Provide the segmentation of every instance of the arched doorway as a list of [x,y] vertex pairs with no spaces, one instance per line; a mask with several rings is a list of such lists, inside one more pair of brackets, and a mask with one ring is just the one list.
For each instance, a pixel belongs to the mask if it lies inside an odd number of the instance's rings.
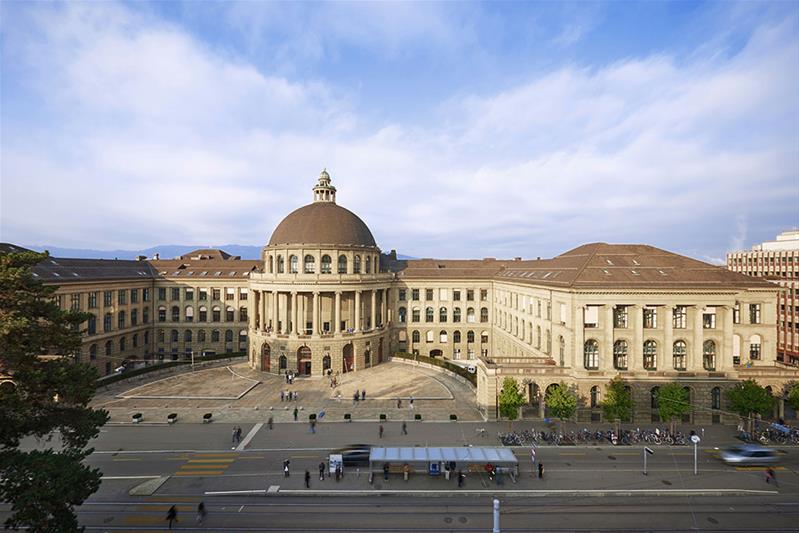
[[322,361],[323,367],[323,373],[327,373],[327,371],[331,369],[331,358],[329,354],[325,354]]
[[383,340],[382,338],[378,340],[378,345],[377,364],[382,363],[383,359]]
[[545,394],[545,412],[544,414],[546,418],[550,417],[549,409],[548,405],[549,401],[548,400],[551,394],[560,388],[560,386],[557,382],[549,385],[546,389]]
[[429,354],[432,357],[439,357],[443,356],[443,354],[442,350],[438,349],[434,349],[430,351]]
[[270,372],[271,366],[271,349],[268,343],[264,343],[262,347],[261,360],[261,370],[265,372]]
[[343,351],[343,372],[345,373],[354,370],[354,360],[353,347],[352,343],[349,343],[344,346]]
[[305,346],[301,346],[297,351],[297,371],[299,375],[310,375],[312,368],[311,356],[312,356],[310,347]]
[[534,382],[530,382],[528,385],[528,395],[529,405],[536,407],[539,405],[540,399],[540,387]]

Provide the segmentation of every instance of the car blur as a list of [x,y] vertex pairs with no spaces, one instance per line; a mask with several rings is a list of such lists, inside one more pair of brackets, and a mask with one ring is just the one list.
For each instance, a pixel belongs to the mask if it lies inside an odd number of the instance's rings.
[[720,455],[721,460],[728,464],[735,465],[765,465],[777,463],[779,460],[779,456],[775,450],[767,447],[751,444],[741,445],[732,446],[723,450]]

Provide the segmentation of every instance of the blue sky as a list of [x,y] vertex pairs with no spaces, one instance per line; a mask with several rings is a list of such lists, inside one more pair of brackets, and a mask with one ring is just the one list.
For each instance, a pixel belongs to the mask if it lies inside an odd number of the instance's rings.
[[311,200],[310,189],[322,167],[327,167],[339,192],[339,203],[361,215],[382,247],[419,257],[552,256],[585,242],[643,242],[708,260],[720,260],[728,250],[751,246],[799,223],[799,2],[432,3],[117,2],[1,3],[0,43],[2,47],[0,239],[20,244],[107,249],[138,248],[164,243],[261,245],[285,214]]

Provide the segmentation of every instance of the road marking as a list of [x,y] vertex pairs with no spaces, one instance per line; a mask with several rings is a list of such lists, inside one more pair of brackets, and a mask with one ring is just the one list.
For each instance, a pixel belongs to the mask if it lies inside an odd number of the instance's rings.
[[212,469],[219,469],[228,465],[208,464],[204,464],[200,465],[196,464],[186,465],[181,466],[181,470],[189,470]]
[[208,458],[219,457],[228,458],[232,456],[235,457],[239,454],[230,452],[228,453],[197,453],[193,454],[193,457],[200,458]]
[[140,461],[142,459],[138,458],[114,458],[113,461],[118,462],[136,461]]
[[198,497],[158,497],[155,496],[151,497],[146,498],[148,502],[155,502],[172,503],[172,504],[181,502],[185,503],[189,503],[196,502],[201,499]]
[[257,423],[250,431],[240,443],[236,450],[240,451],[243,450],[248,446],[250,442],[257,433],[263,426],[263,423]]
[[293,455],[289,457],[292,459],[312,458],[316,458],[320,456],[316,455]]
[[119,480],[140,479],[155,479],[161,477],[160,475],[156,475],[150,476],[145,475],[143,476],[102,476],[102,480]]
[[226,464],[234,463],[236,459],[191,459],[186,463],[205,463]]
[[558,456],[585,456],[586,454],[585,452],[575,453],[567,453],[563,452],[558,454],[560,455]]
[[262,459],[266,458],[264,457],[266,456],[257,455],[259,456],[241,456],[237,459],[243,460]]
[[203,476],[220,475],[224,473],[223,469],[218,471],[181,471],[174,474],[176,476]]
[[[770,467],[764,466],[737,466],[734,468],[738,471],[765,471]],[[780,466],[773,466],[772,469],[778,471],[784,471],[786,467]]]

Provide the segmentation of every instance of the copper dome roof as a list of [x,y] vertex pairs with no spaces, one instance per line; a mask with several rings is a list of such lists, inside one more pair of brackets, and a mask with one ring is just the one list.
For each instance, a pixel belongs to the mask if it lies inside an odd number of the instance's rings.
[[267,245],[295,244],[334,245],[376,247],[375,241],[371,232],[365,223],[356,215],[350,211],[332,202],[316,202],[297,209],[289,214],[278,224]]

